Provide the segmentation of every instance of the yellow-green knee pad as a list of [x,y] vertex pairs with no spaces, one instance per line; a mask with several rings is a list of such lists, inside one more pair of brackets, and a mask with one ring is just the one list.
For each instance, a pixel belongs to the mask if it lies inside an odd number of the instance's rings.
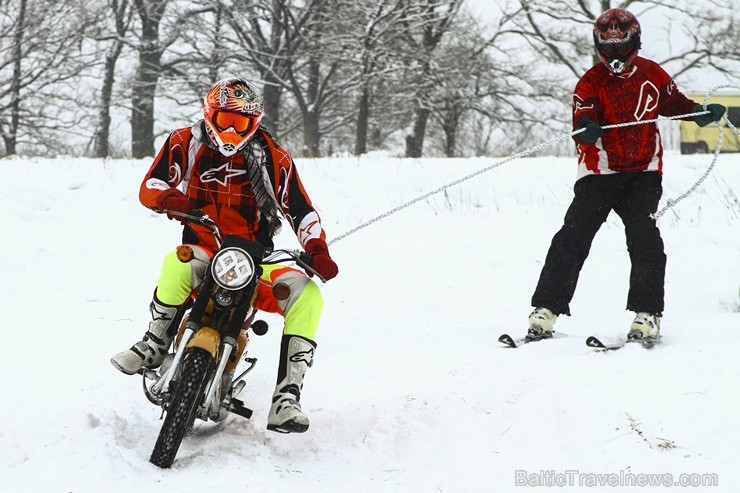
[[309,281],[303,289],[300,295],[285,314],[285,325],[284,334],[289,335],[298,335],[314,342],[320,318],[324,305],[323,297],[319,288],[315,282]]
[[163,303],[176,306],[185,302],[191,294],[192,288],[192,279],[191,266],[187,263],[182,262],[178,259],[176,251],[169,254],[164,258],[157,288],[157,298]]

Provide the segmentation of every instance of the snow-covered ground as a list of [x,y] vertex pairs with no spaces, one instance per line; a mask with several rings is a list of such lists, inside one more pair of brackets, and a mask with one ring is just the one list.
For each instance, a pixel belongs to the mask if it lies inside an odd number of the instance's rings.
[[[124,377],[109,364],[109,357],[139,339],[148,324],[147,307],[163,256],[179,243],[179,225],[140,206],[137,195],[148,161],[124,161],[13,159],[0,162],[7,189],[0,197],[3,222],[0,299],[3,321],[0,377],[0,492],[196,492],[228,490],[264,492],[503,492],[523,490],[517,483],[575,484],[555,491],[622,491],[624,487],[585,487],[606,480],[643,481],[641,474],[673,474],[673,480],[717,478],[719,485],[699,491],[736,491],[740,476],[737,468],[740,301],[740,155],[723,155],[704,185],[660,220],[668,258],[663,345],[650,351],[634,346],[609,354],[592,351],[583,344],[589,334],[612,340],[625,335],[632,315],[625,310],[629,265],[621,221],[613,214],[596,237],[572,305],[573,317],[561,317],[556,327],[569,336],[512,350],[496,342],[500,333],[524,334],[531,296],[551,238],[558,229],[571,198],[576,158],[533,158],[514,161],[384,219],[331,245],[341,275],[323,288],[326,304],[314,367],[307,376],[302,402],[312,426],[304,435],[278,435],[264,429],[275,378],[281,325],[279,317],[267,316],[271,329],[266,336],[253,338],[249,354],[260,360],[242,397],[255,412],[251,420],[234,417],[219,425],[199,423],[194,435],[184,441],[172,470],[159,470],[147,461],[160,427],[159,412],[143,397],[139,377]],[[303,181],[320,211],[330,238],[441,185],[495,162],[491,159],[415,160],[370,157],[298,161]],[[712,157],[669,154],[667,160],[663,202],[686,191],[706,169]],[[278,238],[279,245],[294,247],[289,231]]]

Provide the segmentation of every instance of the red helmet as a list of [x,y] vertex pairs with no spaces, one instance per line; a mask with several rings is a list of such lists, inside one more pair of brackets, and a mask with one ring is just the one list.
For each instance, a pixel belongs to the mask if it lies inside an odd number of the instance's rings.
[[636,57],[641,45],[640,39],[641,27],[636,17],[629,11],[619,8],[604,11],[596,20],[593,31],[595,46],[602,62],[615,74],[623,73],[629,68]]
[[222,80],[214,84],[207,92],[204,98],[204,121],[206,132],[210,140],[223,156],[231,156],[243,148],[260,125],[264,109],[262,96],[252,84],[242,78],[231,78]]

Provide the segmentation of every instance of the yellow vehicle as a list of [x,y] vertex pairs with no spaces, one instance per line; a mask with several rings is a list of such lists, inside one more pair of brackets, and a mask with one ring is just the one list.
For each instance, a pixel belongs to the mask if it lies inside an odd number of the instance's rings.
[[[715,124],[701,128],[692,121],[681,121],[680,126],[680,154],[706,153],[712,152],[717,145],[719,133]],[[740,94],[716,94],[711,97],[708,103],[718,103],[727,107],[727,115],[731,122],[736,128],[740,128]],[[725,123],[721,152],[740,152],[740,139]],[[701,104],[704,100],[705,95],[687,94],[689,98]]]

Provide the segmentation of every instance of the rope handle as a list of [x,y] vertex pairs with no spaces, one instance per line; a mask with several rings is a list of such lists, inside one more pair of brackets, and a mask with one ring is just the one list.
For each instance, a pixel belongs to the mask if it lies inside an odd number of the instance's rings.
[[[715,166],[719,156],[723,142],[724,128],[725,123],[733,131],[735,135],[740,135],[740,133],[730,120],[727,113],[716,123],[719,131],[718,137],[718,141],[713,153],[713,157],[709,166],[705,172],[686,192],[675,198],[666,200],[666,205],[650,217],[656,221],[661,217],[669,210],[693,193],[707,178]],[[740,89],[740,86],[732,84],[727,84],[714,87],[708,92],[703,101],[702,106],[705,111],[697,114],[701,114],[708,113],[707,109],[707,102],[716,91],[723,88],[731,88]]]

